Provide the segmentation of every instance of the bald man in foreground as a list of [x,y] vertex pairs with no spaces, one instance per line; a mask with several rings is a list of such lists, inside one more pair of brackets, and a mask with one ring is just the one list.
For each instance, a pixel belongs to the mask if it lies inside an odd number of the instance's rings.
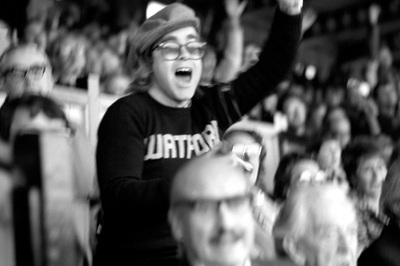
[[169,219],[175,239],[182,244],[184,259],[184,264],[192,265],[237,266],[250,265],[250,251],[253,245],[255,225],[252,212],[250,190],[250,184],[240,160],[231,154],[221,154],[219,150],[194,159],[182,167],[173,180],[171,185]]

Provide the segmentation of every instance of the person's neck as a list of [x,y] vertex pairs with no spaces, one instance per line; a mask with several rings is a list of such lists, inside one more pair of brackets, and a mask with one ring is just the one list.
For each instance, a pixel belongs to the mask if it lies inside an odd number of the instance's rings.
[[363,195],[359,195],[360,200],[367,206],[368,206],[369,209],[373,210],[378,213],[380,209],[380,197],[378,196]]
[[179,108],[185,108],[190,107],[191,103],[191,99],[183,101],[176,101],[171,99],[167,97],[159,91],[160,90],[150,88],[148,91],[148,94],[155,100],[159,103],[163,105],[168,107]]

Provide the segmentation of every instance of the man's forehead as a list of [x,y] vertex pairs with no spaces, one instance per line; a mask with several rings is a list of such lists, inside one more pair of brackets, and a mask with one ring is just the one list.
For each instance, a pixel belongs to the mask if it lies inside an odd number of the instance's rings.
[[176,196],[188,198],[212,198],[216,199],[245,193],[248,189],[248,183],[244,174],[241,169],[236,166],[223,161],[214,161],[209,160],[209,163],[200,162],[199,164],[193,164],[192,167],[188,168],[183,172],[177,176],[174,191],[176,192]]
[[200,37],[199,36],[195,28],[193,27],[186,27],[171,32],[166,34],[164,37],[162,37],[160,42],[170,41],[189,40],[193,39],[197,39]]

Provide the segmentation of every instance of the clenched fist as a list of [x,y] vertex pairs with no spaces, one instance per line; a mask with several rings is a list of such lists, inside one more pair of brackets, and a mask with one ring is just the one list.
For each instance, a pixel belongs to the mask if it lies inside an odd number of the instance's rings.
[[285,13],[291,15],[295,15],[300,14],[302,6],[303,6],[303,0],[277,0],[280,10]]

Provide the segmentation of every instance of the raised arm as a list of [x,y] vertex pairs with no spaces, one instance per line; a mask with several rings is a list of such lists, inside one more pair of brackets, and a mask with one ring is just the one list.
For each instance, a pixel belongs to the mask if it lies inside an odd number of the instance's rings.
[[285,79],[295,61],[301,34],[301,14],[302,0],[279,0],[278,7],[275,13],[268,39],[267,40],[260,55],[258,63],[238,77],[233,83],[233,88],[241,114],[247,113],[255,104],[268,95],[273,93],[280,82]]
[[215,74],[214,79],[217,82],[222,82],[224,83],[232,81],[236,76],[240,70],[242,59],[244,41],[244,37],[243,30],[241,24],[241,16],[247,4],[247,1],[238,2],[240,0],[224,0],[225,9],[227,14],[227,23],[226,27],[227,33],[226,45],[224,48],[223,58],[218,65],[215,70]]

